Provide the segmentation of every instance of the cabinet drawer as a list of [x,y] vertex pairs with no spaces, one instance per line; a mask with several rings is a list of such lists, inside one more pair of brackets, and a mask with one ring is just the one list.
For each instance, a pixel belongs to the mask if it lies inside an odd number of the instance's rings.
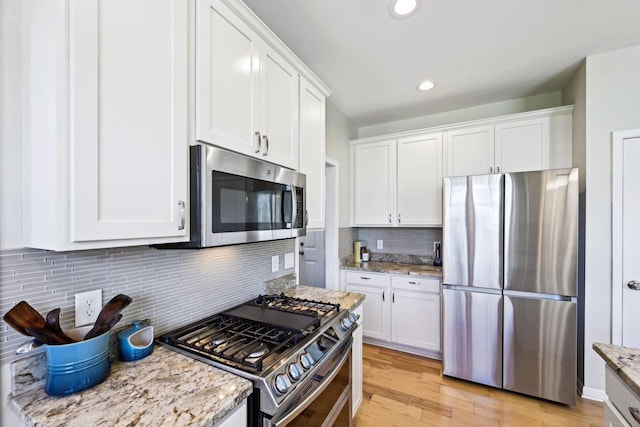
[[384,274],[376,274],[361,272],[346,272],[346,283],[350,283],[368,285],[378,286],[382,286],[386,287],[388,284],[388,276]]
[[631,426],[640,426],[640,422],[635,420],[630,411],[634,408],[640,411],[640,399],[618,376],[608,365],[606,368],[606,391],[609,399]]
[[438,293],[440,292],[440,283],[439,279],[416,276],[392,276],[391,279],[392,287],[395,289],[418,290],[427,292]]

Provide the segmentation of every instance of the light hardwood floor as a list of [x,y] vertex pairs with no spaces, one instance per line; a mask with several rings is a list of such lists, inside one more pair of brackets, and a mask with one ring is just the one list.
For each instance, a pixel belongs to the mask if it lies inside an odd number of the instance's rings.
[[354,427],[381,426],[569,426],[603,426],[603,407],[602,403],[579,399],[575,407],[571,407],[442,376],[441,361],[434,360],[365,344],[363,362],[363,403],[354,418]]

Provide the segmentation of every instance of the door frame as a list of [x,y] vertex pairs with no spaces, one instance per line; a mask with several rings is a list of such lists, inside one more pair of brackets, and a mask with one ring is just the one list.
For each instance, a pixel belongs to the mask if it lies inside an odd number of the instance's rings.
[[327,289],[340,290],[339,243],[338,216],[339,212],[339,162],[327,156],[325,158],[325,286]]
[[614,260],[621,260],[623,251],[623,223],[622,219],[623,211],[622,207],[623,197],[623,143],[625,139],[636,138],[640,138],[640,129],[631,129],[612,132],[612,213],[612,255],[611,259],[612,297],[612,312],[611,316],[612,332],[612,344],[617,345],[622,345],[623,305],[622,268],[621,263],[614,262]]

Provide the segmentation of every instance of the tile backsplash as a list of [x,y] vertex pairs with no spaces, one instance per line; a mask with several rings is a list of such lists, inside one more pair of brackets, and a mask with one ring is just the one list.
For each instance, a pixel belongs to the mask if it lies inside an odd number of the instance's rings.
[[[374,254],[394,254],[413,255],[425,257],[433,257],[433,242],[437,241],[442,242],[442,228],[399,228],[353,228],[354,232],[354,236],[353,240],[362,240],[367,241],[367,248]],[[383,240],[383,249],[376,249],[376,240]]]
[[[265,282],[294,273],[293,268],[271,273],[271,256],[280,256],[280,266],[284,265],[284,254],[294,250],[294,239],[284,240],[197,250],[160,250],[146,246],[70,252],[56,252],[24,248],[0,251],[0,313],[4,314],[19,301],[25,300],[43,315],[55,308],[61,307],[61,323],[63,330],[74,327],[74,301],[76,293],[102,288],[104,303],[119,293],[128,294],[134,301],[124,311],[120,326],[137,319],[151,319],[157,335],[247,300],[265,291]],[[0,320],[0,360],[3,364],[12,359],[16,348],[27,338]]]

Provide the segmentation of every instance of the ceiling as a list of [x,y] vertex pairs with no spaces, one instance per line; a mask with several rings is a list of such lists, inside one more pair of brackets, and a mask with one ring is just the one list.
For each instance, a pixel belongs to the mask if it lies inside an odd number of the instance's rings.
[[[411,17],[401,20],[393,19],[388,12],[389,0],[243,0],[332,90],[331,102],[359,127],[561,90],[586,56],[640,44],[640,1],[636,0],[454,0],[420,0],[419,10]],[[424,79],[435,81],[436,86],[432,91],[418,92],[417,85]]]

